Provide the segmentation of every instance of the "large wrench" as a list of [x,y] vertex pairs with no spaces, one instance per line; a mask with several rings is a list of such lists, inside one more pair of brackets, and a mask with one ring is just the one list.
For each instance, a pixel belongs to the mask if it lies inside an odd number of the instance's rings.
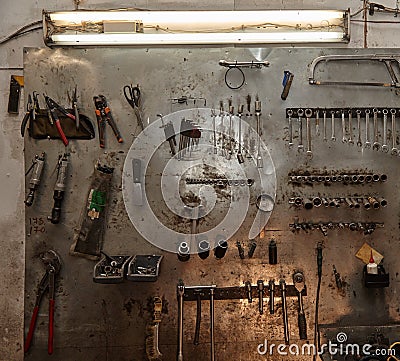
[[353,132],[352,117],[352,111],[350,108],[348,111],[349,130],[349,136],[348,143],[350,144],[354,144],[353,136]]
[[342,143],[343,143],[347,142],[346,135],[346,129],[345,116],[345,112],[343,108],[341,112],[342,126]]
[[323,140],[326,141],[327,141],[327,130],[326,123],[327,121],[326,110],[323,110],[323,138],[324,136]]
[[387,109],[383,109],[382,114],[383,112],[383,140],[382,149],[384,152],[388,152],[387,137],[387,119],[388,111]]
[[366,135],[365,148],[370,148],[371,146],[369,130],[369,119],[370,111],[371,110],[367,109],[365,111],[365,119]]
[[307,109],[305,110],[306,122],[306,129],[307,147],[307,152],[306,152],[308,156],[312,157],[311,140],[312,142],[311,135],[310,119],[312,115],[312,111],[311,109]]
[[299,134],[299,142],[298,147],[299,151],[300,149],[303,150],[302,129],[302,118],[304,114],[304,111],[302,109],[298,109],[297,114],[298,118]]
[[390,109],[391,117],[391,123],[392,141],[392,146],[391,153],[392,155],[396,155],[398,154],[398,150],[396,146],[397,135],[396,130],[396,109]]
[[378,110],[379,109],[375,108],[373,110],[373,120],[374,138],[373,149],[379,150],[380,146],[381,146],[379,142],[378,127]]
[[292,118],[293,112],[290,108],[289,110],[287,110],[288,119],[289,135],[289,146],[290,148],[293,144],[293,135]]
[[357,146],[361,147],[362,146],[361,135],[361,110],[357,109],[356,111],[357,117],[357,123],[358,135]]
[[332,141],[336,141],[335,130],[335,111],[332,110],[331,113],[331,139]]
[[183,361],[183,304],[184,302],[183,297],[185,290],[183,283],[179,283],[177,288],[178,302],[178,315],[179,319],[178,324],[178,335],[179,339],[178,350],[178,355],[177,360],[179,361]]
[[284,333],[285,343],[288,345],[290,341],[289,338],[288,318],[287,308],[286,297],[286,283],[284,279],[281,279],[279,283],[281,292],[282,308],[282,312],[284,329]]

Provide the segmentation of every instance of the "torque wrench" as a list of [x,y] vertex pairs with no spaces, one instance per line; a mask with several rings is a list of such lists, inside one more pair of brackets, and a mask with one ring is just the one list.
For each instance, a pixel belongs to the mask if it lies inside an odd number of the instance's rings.
[[289,137],[289,146],[290,148],[293,144],[293,133],[292,118],[293,112],[290,108],[289,110],[287,110],[288,119]]
[[312,157],[311,140],[312,142],[311,135],[311,131],[310,120],[312,115],[312,111],[311,109],[307,109],[305,110],[306,122],[306,129],[307,147],[307,152],[305,153],[311,157]]
[[327,121],[326,110],[323,110],[323,138],[324,136],[323,140],[326,141],[327,141],[327,123],[326,125]]
[[369,130],[369,119],[370,111],[371,110],[367,109],[365,111],[365,121],[366,133],[365,148],[370,148],[371,146]]
[[396,155],[398,154],[398,150],[396,146],[396,140],[397,136],[396,129],[396,109],[390,109],[391,117],[391,126],[392,146],[391,153],[392,155]]
[[279,283],[280,285],[282,304],[282,313],[283,317],[284,333],[285,343],[289,345],[289,338],[288,319],[287,309],[286,296],[286,283],[284,279],[281,279]]
[[378,129],[378,120],[377,122],[378,114],[378,109],[374,108],[373,111],[373,122],[374,138],[373,149],[375,150],[379,150],[380,146],[379,140]]
[[185,288],[183,284],[184,283],[179,283],[177,288],[178,302],[178,310],[179,310],[178,314],[179,318],[178,329],[179,342],[178,347],[178,361],[183,361],[183,305],[184,301],[183,299]]
[[214,315],[214,288],[210,288],[210,329],[211,357],[211,361],[215,361],[215,347],[214,328],[214,322],[215,324]]
[[332,110],[331,113],[331,139],[332,141],[336,141],[335,130],[335,111]]
[[345,113],[343,109],[342,109],[341,113],[342,125],[342,143],[343,143],[347,142],[346,135],[346,128],[345,117]]
[[388,111],[387,109],[383,109],[382,114],[383,112],[383,140],[382,149],[384,152],[388,152],[387,137],[387,119]]
[[307,328],[305,314],[304,312],[302,294],[305,287],[304,275],[300,272],[296,272],[293,276],[294,285],[298,293],[298,303],[299,301],[298,318],[299,337],[302,341],[303,340],[307,339]]
[[358,135],[357,146],[361,147],[362,146],[361,135],[361,110],[357,109],[356,111],[357,117],[357,125]]
[[348,111],[349,133],[349,138],[348,140],[349,144],[354,144],[353,136],[353,132],[352,117],[352,111],[350,108]]
[[316,134],[318,137],[320,132],[319,128],[320,120],[319,109],[317,109],[316,112],[315,116],[316,130]]
[[302,132],[302,118],[304,114],[304,112],[302,109],[298,109],[297,114],[298,118],[299,136],[298,150],[303,150],[304,145],[303,147]]

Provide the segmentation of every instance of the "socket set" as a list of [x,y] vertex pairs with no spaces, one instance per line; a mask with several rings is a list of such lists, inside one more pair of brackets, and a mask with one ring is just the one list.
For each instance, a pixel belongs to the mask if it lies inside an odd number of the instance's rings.
[[[341,130],[341,139],[342,143],[356,144],[360,147],[369,148],[382,151],[396,156],[400,154],[398,146],[398,137],[396,129],[396,114],[400,114],[400,108],[380,108],[286,108],[286,118],[288,119],[289,135],[289,146],[294,146],[293,126],[293,122],[296,122],[298,126],[298,150],[302,150],[306,147],[307,155],[312,156],[312,143],[311,120],[315,119],[315,135],[319,135],[322,127],[323,140],[327,141],[329,137],[331,141],[336,142],[338,134],[336,132],[336,122],[339,121]],[[306,122],[306,145],[303,144],[303,121],[304,117]],[[328,137],[328,128],[330,128],[330,134]]]
[[351,209],[357,209],[362,207],[367,210],[372,209],[378,210],[382,207],[386,207],[388,203],[386,199],[382,197],[374,196],[362,196],[354,195],[356,196],[344,197],[322,197],[318,196],[310,198],[304,198],[299,196],[290,198],[289,200],[289,204],[309,210],[315,207],[317,208],[321,206],[334,208],[334,207],[338,208],[342,206],[345,206]]
[[310,231],[319,230],[326,237],[328,233],[328,230],[341,229],[347,229],[351,231],[355,231],[362,232],[367,235],[372,233],[378,228],[384,228],[384,222],[359,222],[355,221],[351,222],[299,222],[296,219],[293,224],[289,224],[290,229],[295,232],[303,231],[307,233]]
[[311,173],[307,174],[289,174],[288,177],[290,183],[295,184],[302,184],[325,183],[332,183],[353,184],[376,183],[380,182],[381,183],[386,182],[389,177],[385,174],[361,173],[351,173],[329,174]]
[[219,186],[228,186],[226,185],[233,186],[251,186],[255,183],[254,179],[229,179],[229,180],[225,178],[185,178],[185,183],[189,185],[190,184],[212,185]]

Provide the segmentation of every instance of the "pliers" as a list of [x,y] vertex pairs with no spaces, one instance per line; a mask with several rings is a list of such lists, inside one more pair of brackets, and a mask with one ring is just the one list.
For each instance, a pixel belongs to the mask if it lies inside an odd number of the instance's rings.
[[56,126],[58,132],[65,146],[66,146],[70,143],[69,142],[65,135],[61,126],[61,123],[59,118],[57,114],[57,110],[58,111],[73,120],[76,121],[75,115],[72,114],[58,104],[52,99],[48,96],[44,95],[45,100],[50,114],[49,114],[52,118],[52,120],[50,118],[50,123],[53,119]]
[[34,105],[32,99],[31,94],[28,95],[28,100],[26,110],[26,112],[21,124],[21,136],[24,137],[25,130],[28,120],[34,120],[35,114],[34,109]]
[[98,124],[99,137],[100,147],[105,149],[105,132],[106,122],[110,125],[117,139],[118,143],[123,143],[123,140],[115,122],[112,116],[110,108],[108,106],[107,101],[104,95],[99,95],[93,97],[96,109],[95,111]]
[[54,324],[55,295],[55,277],[59,272],[61,268],[61,263],[59,255],[53,250],[49,250],[42,255],[42,260],[46,267],[46,271],[39,284],[36,296],[35,304],[27,336],[25,342],[24,349],[25,353],[29,350],[33,336],[40,305],[43,296],[48,288],[49,293],[49,324],[48,328],[49,332],[48,337],[48,353],[50,356],[53,352]]

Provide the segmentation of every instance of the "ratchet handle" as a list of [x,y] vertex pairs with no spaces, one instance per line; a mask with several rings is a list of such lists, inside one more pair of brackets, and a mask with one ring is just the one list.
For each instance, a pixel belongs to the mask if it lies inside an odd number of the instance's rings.
[[55,124],[58,132],[64,145],[66,146],[70,143],[69,142],[64,133],[61,126],[60,121],[58,118],[56,121],[55,119]]
[[48,353],[50,356],[53,352],[53,348],[54,328],[54,311],[55,301],[54,299],[50,299],[49,302],[49,320],[48,339]]
[[298,317],[299,336],[301,340],[306,340],[307,338],[307,329],[306,320],[304,312],[299,312]]
[[29,329],[27,337],[25,341],[24,350],[24,352],[27,352],[29,350],[33,336],[34,331],[36,323],[36,321],[39,309],[39,306],[35,306],[30,323]]

